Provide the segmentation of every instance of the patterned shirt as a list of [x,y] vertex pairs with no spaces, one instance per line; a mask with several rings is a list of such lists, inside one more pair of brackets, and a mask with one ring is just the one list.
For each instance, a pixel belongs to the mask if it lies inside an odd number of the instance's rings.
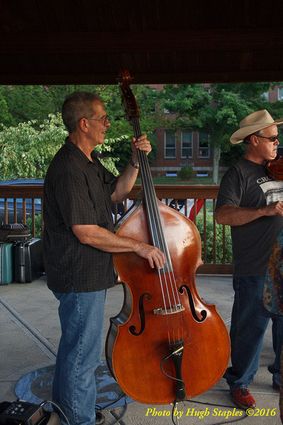
[[107,171],[94,155],[92,155],[93,162],[88,159],[80,149],[67,139],[65,145],[57,152],[48,169],[44,185],[44,204],[43,208],[44,228],[43,246],[48,287],[55,292],[84,292],[100,290],[108,288],[115,284],[115,277],[112,259],[112,254],[81,243],[72,231],[71,226],[77,224],[97,225],[113,232],[113,222],[111,210],[111,195],[115,189],[116,179],[111,173]]
[[264,305],[266,309],[272,313],[279,314],[283,315],[283,249],[283,231],[281,231],[277,238],[275,243],[273,246],[272,253],[269,260],[265,283],[264,288]]

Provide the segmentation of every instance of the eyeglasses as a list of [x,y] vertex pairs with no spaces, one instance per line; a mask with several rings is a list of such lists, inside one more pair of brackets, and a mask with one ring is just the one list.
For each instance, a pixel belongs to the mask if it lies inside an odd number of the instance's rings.
[[272,142],[276,142],[274,141],[278,140],[279,135],[277,134],[278,135],[268,137],[264,136],[256,135],[255,133],[256,137],[261,138],[267,139]]
[[87,118],[88,120],[92,120],[99,121],[103,123],[103,125],[106,125],[107,122],[108,124],[110,120],[107,114],[99,118]]

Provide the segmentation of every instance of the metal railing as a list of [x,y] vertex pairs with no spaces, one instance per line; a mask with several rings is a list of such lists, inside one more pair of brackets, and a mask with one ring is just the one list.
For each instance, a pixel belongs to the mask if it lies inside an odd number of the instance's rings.
[[[168,206],[176,207],[182,213],[194,221],[201,235],[202,247],[202,256],[203,264],[198,268],[198,273],[224,274],[228,274],[232,273],[232,261],[230,231],[229,226],[218,225],[215,220],[214,211],[219,186],[213,185],[175,186],[171,185],[155,185],[157,197]],[[0,186],[0,218],[3,223],[14,222],[21,222],[29,225],[33,236],[40,236],[43,224],[42,221],[43,189],[43,185],[26,185],[14,186],[10,185],[4,186]],[[113,207],[113,216],[115,224],[120,219],[121,215],[127,211],[135,201],[142,198],[141,186],[136,185],[122,204],[115,204]]]

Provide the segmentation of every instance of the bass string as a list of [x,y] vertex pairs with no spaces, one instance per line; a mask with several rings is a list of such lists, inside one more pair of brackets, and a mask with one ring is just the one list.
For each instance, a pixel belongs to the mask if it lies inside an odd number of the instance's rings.
[[[147,211],[148,223],[153,241],[153,245],[156,246],[164,252],[166,259],[166,263],[164,268],[158,271],[160,285],[164,308],[164,312],[168,320],[171,314],[177,314],[180,324],[172,330],[168,323],[168,339],[170,344],[179,341],[183,338],[183,318],[181,301],[172,265],[171,257],[165,237],[161,221],[157,200],[147,156],[145,152],[138,150],[138,157],[141,169],[141,177]],[[138,138],[141,134],[140,127],[138,119],[133,119],[133,125],[135,137]]]
[[[152,232],[154,245],[161,249],[165,253],[166,259],[166,266],[163,271],[161,278],[164,274],[164,277],[169,276],[171,284],[171,291],[173,298],[173,306],[169,294],[169,290],[167,290],[168,296],[170,303],[168,304],[172,307],[180,303],[179,293],[176,288],[171,258],[167,243],[165,238],[164,233],[161,222],[157,200],[152,182],[150,180],[151,175],[149,169],[145,174],[145,192],[146,204],[148,208],[150,225]],[[148,167],[147,157],[141,153],[141,161],[145,167]],[[147,175],[150,176],[148,180]]]
[[[163,297],[164,311],[169,321],[169,315],[176,314],[180,324],[174,329],[171,328],[168,322],[168,331],[170,328],[169,339],[169,343],[173,343],[181,339],[180,330],[183,331],[183,318],[180,314],[181,303],[178,289],[177,288],[175,276],[172,266],[171,259],[167,244],[165,239],[160,220],[160,216],[158,206],[156,200],[156,196],[153,197],[149,196],[145,204],[150,206],[149,211],[150,221],[157,229],[156,235],[154,243],[157,246],[165,253],[168,266],[159,272],[159,279],[161,290]],[[148,186],[145,181],[146,187]]]

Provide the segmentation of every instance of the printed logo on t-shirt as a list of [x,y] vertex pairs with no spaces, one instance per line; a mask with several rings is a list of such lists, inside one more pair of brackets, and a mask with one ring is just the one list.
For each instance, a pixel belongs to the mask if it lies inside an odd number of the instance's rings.
[[261,178],[257,179],[257,182],[264,193],[266,200],[267,205],[279,201],[283,201],[283,181],[278,181],[273,180],[266,176]]

